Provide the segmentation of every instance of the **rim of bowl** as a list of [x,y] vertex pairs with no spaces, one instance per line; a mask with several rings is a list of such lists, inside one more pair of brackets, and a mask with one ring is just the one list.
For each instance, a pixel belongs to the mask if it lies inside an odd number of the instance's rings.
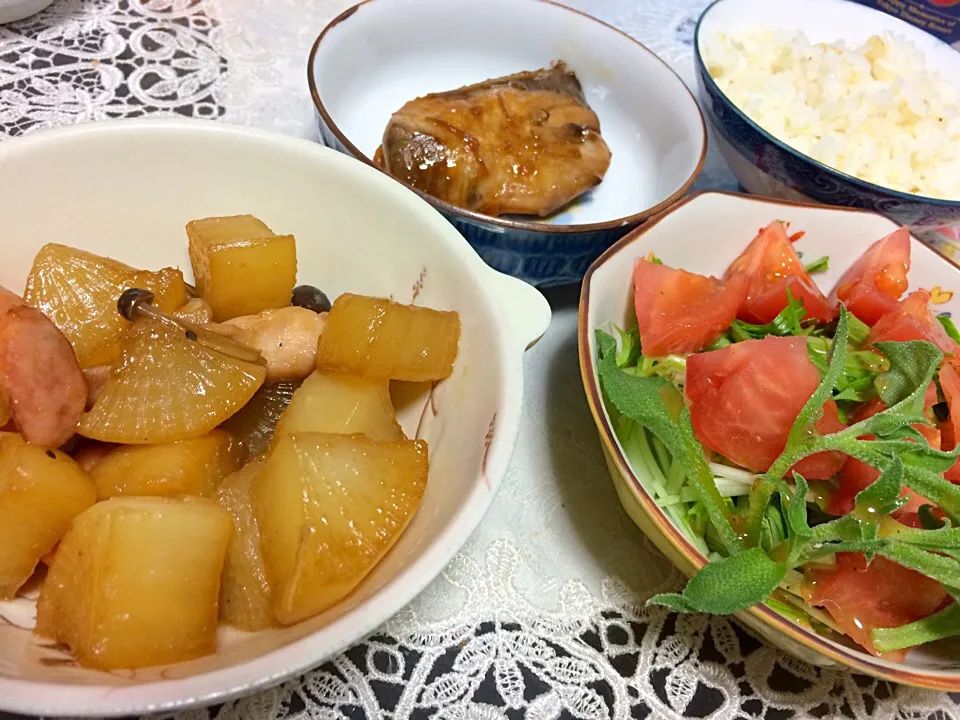
[[[750,128],[759,133],[778,148],[797,159],[807,162],[820,171],[839,177],[847,182],[875,193],[884,193],[902,201],[942,206],[950,208],[960,208],[960,199],[952,200],[909,193],[880,185],[832,167],[798,150],[784,142],[762,127],[742,110],[717,84],[708,70],[700,49],[700,33],[703,20],[713,8],[727,0],[714,0],[703,10],[695,25],[693,46],[695,62],[700,79],[724,99],[741,120],[745,121]],[[911,31],[926,33],[903,21],[873,8],[861,5],[864,9],[882,14],[900,23]],[[931,39],[949,48],[951,47],[935,36],[930,35]]]
[[[577,336],[581,378],[589,406],[602,443],[621,475],[632,487],[633,493],[647,515],[677,551],[698,570],[707,564],[708,560],[667,517],[650,496],[618,446],[615,432],[604,413],[604,405],[598,379],[590,353],[590,337],[593,331],[588,324],[591,284],[593,273],[615,255],[641,239],[662,220],[701,196],[726,196],[742,201],[764,203],[779,206],[811,208],[820,210],[859,213],[880,217],[895,223],[881,214],[867,209],[825,206],[821,204],[783,200],[726,191],[705,191],[689,194],[666,211],[658,215],[616,242],[591,264],[584,277],[579,303]],[[745,612],[804,646],[856,671],[893,682],[937,690],[960,691],[960,668],[948,675],[877,659],[829,640],[783,616],[763,603],[748,608]],[[960,265],[936,249],[925,246],[959,271]]]
[[528,2],[539,2],[577,15],[588,21],[594,22],[626,38],[658,62],[672,75],[689,97],[700,120],[700,156],[692,172],[680,187],[665,199],[652,206],[637,213],[611,220],[579,225],[565,224],[555,224],[533,221],[504,219],[461,208],[411,186],[380,168],[347,137],[333,120],[323,103],[318,90],[314,73],[315,59],[321,44],[328,32],[357,12],[361,7],[376,0],[362,0],[332,19],[314,41],[307,59],[307,74],[308,84],[315,108],[322,118],[324,123],[355,158],[371,166],[419,195],[441,211],[478,223],[484,223],[507,229],[562,235],[608,230],[636,224],[666,209],[682,197],[694,183],[704,167],[708,145],[706,125],[703,113],[692,91],[675,70],[650,49],[625,32],[580,10],[568,7],[552,0],[524,0]]
[[[342,615],[308,635],[230,665],[171,680],[158,679],[135,685],[99,685],[14,677],[0,673],[0,711],[37,715],[46,714],[85,717],[122,717],[212,706],[274,686],[314,669],[375,630],[415,599],[447,566],[485,517],[501,485],[518,439],[524,386],[522,347],[505,335],[497,355],[503,379],[497,410],[497,425],[484,478],[479,476],[454,517],[460,522],[450,522],[431,543],[422,548],[413,560],[367,600],[389,610],[384,616],[353,608],[351,621]],[[0,154],[36,144],[54,144],[112,134],[199,132],[242,142],[267,143],[278,151],[323,155],[346,172],[366,173],[369,182],[382,183],[367,170],[356,165],[345,155],[308,140],[278,132],[204,119],[173,117],[150,117],[131,120],[111,120],[58,127],[4,142]],[[384,193],[406,205],[413,204],[412,212],[449,238],[446,245],[450,254],[466,261],[465,274],[472,278],[494,316],[501,304],[485,273],[492,271],[444,218],[398,185],[383,184]],[[343,623],[356,629],[320,642],[318,635]],[[151,702],[141,702],[137,696],[145,688],[152,688]],[[6,689],[18,690],[12,702]],[[175,687],[179,694],[161,689]]]

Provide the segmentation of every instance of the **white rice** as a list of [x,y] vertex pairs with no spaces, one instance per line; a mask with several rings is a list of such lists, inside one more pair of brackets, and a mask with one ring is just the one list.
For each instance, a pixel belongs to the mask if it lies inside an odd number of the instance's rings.
[[935,72],[926,69],[923,54],[911,43],[894,35],[874,36],[861,45],[849,48],[844,42],[812,44],[803,33],[755,27],[734,37],[719,33],[704,49],[704,59],[710,74],[730,100],[760,126],[790,146],[838,170],[890,189],[942,199],[960,200],[960,90]]

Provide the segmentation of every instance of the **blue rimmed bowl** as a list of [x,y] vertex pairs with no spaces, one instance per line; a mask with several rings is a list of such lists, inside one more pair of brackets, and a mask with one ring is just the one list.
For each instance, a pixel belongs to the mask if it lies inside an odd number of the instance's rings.
[[522,71],[546,67],[561,58],[577,73],[589,103],[600,119],[602,134],[612,152],[612,163],[602,183],[550,218],[491,217],[459,208],[426,195],[422,196],[452,222],[490,266],[539,286],[579,282],[590,263],[617,239],[674,202],[692,185],[703,165],[706,148],[705,123],[695,100],[681,79],[652,52],[622,32],[575,10],[544,0],[367,0],[336,17],[316,39],[308,63],[308,79],[323,142],[370,165],[391,115],[410,99]]
[[909,40],[923,53],[928,68],[939,70],[943,77],[956,81],[960,76],[960,53],[935,37],[897,18],[847,0],[717,0],[701,14],[695,32],[694,55],[701,105],[715,132],[714,137],[731,170],[744,189],[755,194],[797,201],[808,201],[877,211],[910,228],[914,233],[952,256],[960,249],[957,232],[960,227],[960,200],[943,200],[905,193],[868,182],[829,167],[783,143],[754,122],[727,97],[709,74],[702,53],[717,33],[733,34],[745,29],[758,26],[804,32],[811,42],[834,42],[861,43],[872,35],[890,32]]

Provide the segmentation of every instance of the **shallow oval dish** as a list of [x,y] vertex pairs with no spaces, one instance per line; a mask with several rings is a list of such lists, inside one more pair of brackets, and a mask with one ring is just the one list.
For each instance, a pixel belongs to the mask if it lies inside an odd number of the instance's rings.
[[[581,291],[578,334],[581,374],[591,412],[597,426],[610,473],[623,506],[635,523],[681,571],[690,576],[706,564],[706,558],[690,543],[645,490],[646,470],[629,466],[602,399],[598,378],[595,330],[604,328],[611,322],[628,328],[633,310],[633,269],[636,260],[652,252],[668,266],[719,277],[759,229],[777,219],[790,222],[791,231],[805,231],[796,246],[809,257],[830,256],[829,271],[816,277],[820,288],[831,288],[845,271],[870,245],[899,226],[893,221],[869,211],[833,208],[765,199],[743,195],[711,192],[690,196],[615,244],[588,269]],[[760,604],[736,617],[774,645],[807,662],[832,667],[843,667],[897,683],[954,691],[960,690],[960,644],[948,642],[911,651],[904,663],[889,662],[824,637]],[[960,313],[960,268],[913,237],[911,251],[910,289],[924,288],[932,292],[936,313]]]
[[297,237],[299,281],[323,288],[332,299],[346,290],[460,312],[462,332],[454,375],[402,407],[398,415],[406,433],[426,439],[430,448],[430,477],[420,509],[393,549],[353,593],[328,612],[294,626],[250,635],[221,628],[219,653],[191,662],[130,672],[104,673],[77,667],[64,649],[31,635],[35,607],[27,599],[0,604],[0,710],[37,715],[126,716],[221,702],[307,671],[374,630],[433,580],[475,529],[490,504],[508,464],[517,435],[521,411],[523,351],[545,331],[551,313],[545,299],[529,285],[491,270],[440,215],[414,194],[369,167],[307,140],[210,122],[163,120],[91,124],[44,132],[0,144],[0,207],[7,239],[0,250],[0,284],[20,291],[37,249],[46,242],[62,242],[144,267],[178,266],[190,271],[184,223],[200,217],[251,213]]
[[707,70],[702,54],[704,46],[719,32],[730,34],[755,26],[804,32],[812,43],[842,40],[858,44],[875,34],[890,32],[905,37],[924,54],[928,68],[937,70],[949,81],[957,82],[960,77],[960,53],[934,36],[886,13],[846,0],[716,0],[702,14],[697,24],[694,41],[694,57],[701,104],[715,132],[714,137],[732,172],[745,190],[764,196],[868,209],[884,213],[934,245],[947,245],[951,253],[960,248],[957,232],[960,228],[960,199],[944,200],[905,193],[868,182],[834,169],[792,148],[766,131],[739,109],[720,89]]
[[588,102],[599,117],[602,135],[612,153],[612,163],[602,182],[549,219],[490,217],[423,195],[454,224],[492,267],[540,286],[578,282],[589,265],[612,242],[677,199],[691,186],[702,168],[706,149],[705,123],[694,98],[681,79],[652,52],[622,32],[577,11],[543,0],[369,0],[345,11],[324,29],[311,49],[307,72],[323,142],[370,164],[392,114],[417,97],[524,71],[549,67],[552,61],[563,59],[580,79]]

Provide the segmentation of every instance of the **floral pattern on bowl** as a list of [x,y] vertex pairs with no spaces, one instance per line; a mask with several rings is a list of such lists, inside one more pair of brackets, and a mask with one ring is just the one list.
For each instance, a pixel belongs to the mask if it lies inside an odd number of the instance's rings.
[[960,222],[952,226],[943,226],[926,233],[923,239],[933,247],[937,249],[949,258],[955,258],[960,250]]

